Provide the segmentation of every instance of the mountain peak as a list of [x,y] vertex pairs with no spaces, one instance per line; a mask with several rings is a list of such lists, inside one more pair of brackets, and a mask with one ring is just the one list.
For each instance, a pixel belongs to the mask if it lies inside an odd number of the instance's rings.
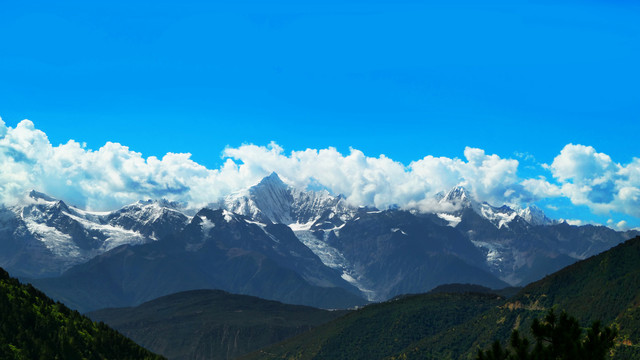
[[214,208],[223,208],[232,212],[246,216],[261,223],[305,224],[318,219],[328,210],[340,216],[349,217],[352,210],[346,203],[343,196],[333,196],[325,189],[318,191],[300,189],[289,185],[282,181],[277,173],[273,172],[257,184],[249,188],[230,195],[217,204]]
[[533,225],[549,225],[554,223],[554,220],[547,217],[543,210],[534,205],[530,205],[525,208],[523,208],[518,211],[518,215],[524,219],[528,222]]
[[285,187],[287,186],[282,180],[276,172],[272,172],[271,174],[263,178],[256,186],[272,186]]
[[461,185],[457,185],[450,190],[440,201],[443,201],[456,204],[471,204],[472,198],[468,191]]
[[43,200],[49,202],[54,202],[58,200],[56,199],[43,193],[39,192],[35,190],[31,190],[28,195],[28,197],[34,200]]
[[160,199],[156,199],[140,200],[135,203],[141,206],[146,206],[155,205],[161,208],[167,208],[177,210],[181,210],[185,208],[185,205],[175,201],[171,201],[164,198]]

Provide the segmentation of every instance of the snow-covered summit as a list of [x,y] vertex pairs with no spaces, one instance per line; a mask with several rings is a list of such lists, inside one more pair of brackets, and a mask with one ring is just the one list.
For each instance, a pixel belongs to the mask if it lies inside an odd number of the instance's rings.
[[29,199],[36,201],[52,202],[56,202],[58,200],[46,194],[39,192],[35,190],[31,190],[27,195]]
[[541,209],[534,205],[531,205],[524,208],[517,209],[518,215],[530,224],[533,225],[551,225],[557,222],[547,217],[545,213]]
[[446,193],[439,193],[435,195],[435,198],[438,202],[443,210],[448,213],[458,213],[463,210],[469,208],[473,209],[477,212],[480,213],[481,204],[476,201],[468,191],[467,189],[460,185],[456,185]]
[[339,217],[348,217],[356,211],[347,204],[343,197],[331,195],[327,190],[315,191],[309,191],[296,188],[287,184],[275,172],[261,180],[258,184],[230,195],[225,198],[218,204],[212,207],[223,208],[237,214],[243,215],[261,223],[307,224],[315,221],[328,211]]
[[1,210],[0,228],[4,242],[0,242],[0,252],[8,243],[13,243],[11,250],[7,249],[0,256],[0,265],[9,266],[18,259],[23,262],[18,271],[18,275],[34,277],[57,275],[70,267],[123,244],[141,244],[159,239],[163,236],[181,229],[189,218],[161,201],[138,202],[111,212],[96,212],[77,208],[46,194],[33,190],[24,196],[21,203]]
[[462,206],[466,206],[471,205],[474,201],[472,197],[466,189],[462,186],[459,185],[454,187],[445,194],[440,200],[442,202],[446,202],[456,204]]
[[[475,200],[471,194],[463,186],[455,186],[450,191],[445,194],[437,194],[436,198],[444,211],[438,214],[441,218],[445,218],[449,221],[452,216],[459,220],[449,223],[454,226],[460,221],[459,217],[465,209],[471,209],[478,214],[489,221],[498,228],[509,227],[509,224],[517,219],[522,219],[532,225],[547,225],[555,223],[546,216],[542,210],[534,206],[522,208],[517,207],[513,208],[507,205],[503,205],[498,207],[493,206],[486,202],[481,203]],[[452,210],[446,211],[447,207]]]

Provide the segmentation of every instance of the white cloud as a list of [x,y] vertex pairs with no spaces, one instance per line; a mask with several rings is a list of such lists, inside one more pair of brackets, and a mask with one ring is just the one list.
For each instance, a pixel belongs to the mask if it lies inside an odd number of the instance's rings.
[[616,222],[612,219],[609,219],[607,222],[607,226],[612,228],[616,230],[623,231],[629,230],[629,227],[626,221],[624,220],[623,220]]
[[13,129],[0,121],[0,202],[8,204],[17,202],[32,188],[79,206],[98,210],[115,208],[141,199],[165,198],[198,207],[217,200],[221,197],[254,184],[273,171],[294,185],[326,188],[336,194],[343,194],[352,204],[376,206],[382,208],[392,205],[429,211],[439,210],[433,195],[457,185],[465,186],[477,200],[499,205],[527,203],[546,198],[568,197],[575,204],[587,205],[597,212],[616,211],[640,217],[640,158],[623,166],[589,146],[568,144],[546,169],[553,174],[552,181],[543,177],[522,179],[518,175],[519,161],[486,153],[482,149],[466,147],[463,159],[428,155],[406,166],[383,155],[371,158],[355,148],[343,155],[334,148],[304,150],[287,153],[276,142],[262,147],[249,144],[223,150],[224,165],[217,169],[208,169],[192,160],[189,154],[168,153],[161,158],[143,156],[123,145],[109,142],[97,150],[86,149],[86,145],[73,140],[53,147],[44,133],[37,129],[31,121],[23,120]]
[[576,219],[561,219],[561,221],[564,221],[570,225],[575,226],[581,226],[586,224],[586,222],[582,220]]
[[267,147],[251,145],[245,145],[238,148],[227,148],[223,155],[238,161],[245,174],[260,174],[252,178],[259,178],[273,170],[298,186],[308,186],[312,179],[335,193],[344,195],[354,204],[376,206],[382,208],[393,205],[418,207],[424,209],[431,208],[434,204],[432,197],[435,193],[448,190],[452,187],[459,184],[468,188],[478,199],[502,203],[522,195],[515,190],[521,188],[516,175],[518,164],[517,160],[503,159],[496,155],[486,155],[482,149],[466,148],[464,153],[467,160],[428,156],[412,163],[407,167],[383,155],[379,157],[368,157],[358,150],[352,148],[347,156],[343,155],[334,148],[316,150],[294,151],[287,155],[278,145],[272,144]]
[[425,209],[433,207],[432,197],[436,192],[445,191],[458,184],[464,185],[477,199],[500,203],[516,200],[524,192],[517,176],[518,161],[485,154],[482,149],[466,148],[464,152],[466,160],[427,156],[406,166],[385,156],[369,157],[354,148],[345,156],[333,148],[296,151],[286,154],[279,145],[272,143],[267,146],[246,145],[224,149],[225,163],[218,169],[208,169],[192,161],[189,154],[168,153],[161,159],[152,156],[147,158],[123,145],[109,142],[97,150],[91,150],[75,140],[53,147],[44,132],[36,129],[31,121],[23,120],[14,129],[0,122],[0,163],[4,171],[0,175],[1,202],[6,203],[16,202],[31,189],[37,189],[82,207],[97,209],[110,209],[141,199],[162,197],[199,206],[212,202],[229,193],[254,184],[273,171],[298,186],[319,184],[337,194],[344,194],[352,204],[377,206],[382,208],[392,205],[419,207]]
[[554,176],[561,181],[573,180],[577,182],[587,182],[585,181],[600,182],[604,181],[609,177],[609,173],[617,171],[616,166],[608,155],[601,153],[597,153],[593,147],[580,145],[568,144],[561,151],[550,166]]
[[547,181],[545,177],[542,176],[536,179],[526,179],[522,181],[522,186],[536,198],[540,199],[543,198],[558,197],[562,195],[562,191],[560,187]]
[[[4,134],[0,139],[0,195],[2,203],[16,203],[31,189],[37,189],[82,207],[97,209],[114,208],[140,199],[165,197],[175,200],[192,202],[191,196],[195,190],[203,190],[203,181],[210,183],[211,178],[216,172],[207,169],[189,159],[189,154],[167,154],[160,160],[154,157],[144,159],[141,155],[120,144],[108,143],[96,151],[86,150],[78,143],[72,140],[64,144],[54,147],[43,132],[35,128],[32,122],[24,120],[14,128],[8,127],[3,123],[0,124],[0,133]],[[203,197],[209,196],[205,191]]]
[[[445,191],[456,185],[461,185],[467,188],[475,198],[492,203],[498,203],[517,202],[519,197],[524,195],[522,187],[517,176],[518,161],[511,159],[503,159],[496,155],[488,155],[481,149],[466,147],[464,153],[466,160],[427,156],[420,160],[411,163],[408,175],[414,184],[423,184],[423,189],[413,187],[417,193],[411,196],[414,200],[420,191],[434,194],[440,191]],[[424,200],[429,203],[429,198]]]
[[[640,159],[634,158],[632,162],[626,165],[615,163],[608,154],[600,153],[590,146],[567,144],[548,168],[559,183],[560,193],[571,200],[573,204],[587,206],[597,213],[605,214],[614,211],[640,217]],[[542,180],[538,185],[539,190],[547,187],[549,195],[557,193],[557,186]]]

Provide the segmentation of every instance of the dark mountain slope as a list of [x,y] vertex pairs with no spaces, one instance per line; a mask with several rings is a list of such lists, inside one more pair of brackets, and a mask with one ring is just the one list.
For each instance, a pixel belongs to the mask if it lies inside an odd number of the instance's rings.
[[[494,288],[529,283],[563,267],[614,246],[638,232],[617,232],[602,226],[574,226],[549,220],[539,208],[496,207],[475,201],[465,189],[459,186],[433,198],[449,212],[423,213],[415,210],[359,208],[349,205],[344,198],[321,191],[310,191],[289,186],[273,173],[254,186],[230,195],[214,205],[222,210],[201,209],[197,215],[167,201],[141,201],[107,213],[92,212],[74,207],[35,191],[26,196],[20,205],[0,208],[0,265],[22,279],[60,276],[65,270],[70,272],[55,280],[37,280],[43,289],[81,309],[109,306],[128,306],[178,291],[202,288],[217,288],[284,301],[326,307],[341,307],[363,303],[354,296],[381,302],[400,294],[425,292],[439,285],[450,283],[472,283]],[[145,249],[137,250],[131,246],[114,251],[120,245],[141,245]],[[281,285],[274,282],[277,278],[286,279]]]
[[327,243],[339,250],[358,272],[361,282],[375,293],[377,300],[385,300],[400,294],[426,292],[438,285],[455,282],[480,284],[492,288],[501,288],[508,286],[485,269],[483,253],[458,231],[451,227],[441,225],[430,216],[417,216],[409,212],[396,210],[380,211],[369,211],[361,209],[353,220],[349,221],[336,233],[329,233]]
[[[417,297],[425,307],[419,315],[404,316],[398,315],[410,311],[412,305],[401,302],[411,297],[370,306],[317,328],[308,333],[251,355],[249,359],[332,359],[345,353],[356,358],[362,354],[371,358],[405,359],[473,359],[478,348],[485,348],[496,339],[507,341],[512,330],[517,328],[527,332],[534,318],[541,318],[552,307],[566,311],[577,318],[584,327],[589,326],[593,321],[600,320],[606,325],[617,325],[620,331],[619,343],[614,350],[616,359],[640,358],[640,245],[640,237],[636,237],[603,253],[572,265],[529,285],[509,299],[499,298],[495,295],[476,295],[492,300],[483,306],[468,299],[474,295],[465,294],[428,294]],[[432,306],[425,306],[437,296],[450,296]],[[385,338],[392,339],[393,346],[380,350]],[[396,322],[384,321],[387,315]],[[368,353],[369,349],[377,349],[375,353]]]
[[513,328],[520,328],[526,332],[534,318],[543,316],[549,308],[554,307],[566,311],[577,318],[583,326],[589,326],[594,320],[601,320],[605,325],[617,325],[620,331],[619,344],[614,350],[618,359],[638,358],[640,354],[640,275],[640,236],[620,244],[610,250],[570,266],[527,286],[503,305],[477,317],[462,325],[421,341],[399,355],[412,359],[424,359],[427,353],[439,354],[431,358],[436,359],[446,356],[463,359],[474,354],[477,347],[485,347],[495,339],[507,340]]
[[103,321],[144,346],[171,359],[230,359],[303,332],[344,314],[346,311],[328,311],[303,306],[289,305],[244,295],[236,295],[217,290],[196,290],[166,296],[131,308],[106,309],[87,314],[94,320]]
[[[74,308],[84,312],[102,308],[132,306],[162,296],[182,291],[200,289],[217,289],[295,304],[300,304],[326,308],[346,308],[365,303],[363,299],[355,294],[356,290],[339,277],[337,273],[322,265],[319,259],[294,237],[290,229],[283,225],[271,225],[264,231],[257,225],[222,210],[202,209],[178,236],[138,246],[127,245],[114,249],[83,264],[75,266],[59,277],[47,279],[32,279],[33,283],[55,298]],[[315,281],[330,285],[334,282],[342,282],[347,289],[334,286],[316,286],[299,274],[312,274]]]
[[102,323],[96,323],[59,303],[55,303],[41,292],[30,285],[24,285],[9,276],[4,270],[0,268],[0,358],[5,359],[161,359],[161,357],[151,353]]
[[404,296],[393,299],[386,302],[367,306],[363,308],[297,337],[249,355],[245,359],[379,359],[397,352],[419,340],[462,323],[478,314],[503,303],[504,298],[494,294],[479,294],[475,293],[457,294],[438,293]]

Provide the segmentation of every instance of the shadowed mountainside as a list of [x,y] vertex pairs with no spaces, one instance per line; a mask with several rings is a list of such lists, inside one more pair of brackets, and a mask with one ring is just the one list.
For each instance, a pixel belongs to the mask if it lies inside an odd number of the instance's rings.
[[103,321],[147,348],[163,355],[170,359],[231,359],[298,334],[345,314],[348,311],[329,311],[303,306],[289,305],[245,295],[236,295],[217,290],[194,290],[162,297],[131,308],[104,309],[90,313],[87,315],[97,321]]
[[[245,359],[367,359],[374,355],[368,349],[377,349],[374,358],[399,359],[473,359],[478,348],[485,348],[496,339],[506,341],[514,328],[520,329],[526,334],[534,318],[540,318],[552,307],[566,311],[577,318],[584,327],[599,319],[603,324],[617,326],[620,332],[617,345],[614,349],[614,359],[639,358],[640,352],[640,237],[636,237],[600,254],[574,264],[525,287],[510,299],[488,294],[451,294],[441,293],[405,297],[366,307],[295,338],[251,354]],[[484,307],[472,301],[485,301]],[[439,302],[435,296],[445,297]]]

